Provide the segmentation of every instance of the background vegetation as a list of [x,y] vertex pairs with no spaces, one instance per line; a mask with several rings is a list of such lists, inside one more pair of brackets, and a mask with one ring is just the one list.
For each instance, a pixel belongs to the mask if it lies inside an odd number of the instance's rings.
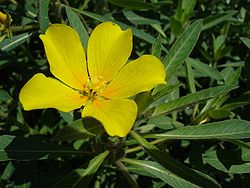
[[[0,0],[0,11],[8,13],[8,23],[1,23],[0,63],[0,187],[117,187],[249,187],[250,183],[250,118],[249,113],[250,89],[250,0],[180,0],[176,1],[168,0],[71,0]],[[77,30],[85,47],[90,33],[97,24],[110,20],[125,28],[131,27],[134,34],[132,60],[145,53],[153,54],[162,60],[166,67],[168,84],[137,95],[135,99],[139,107],[139,113],[134,128],[126,138],[108,137],[99,122],[90,118],[83,122],[78,111],[66,113],[51,109],[24,111],[18,99],[20,89],[35,73],[40,72],[51,75],[39,35],[44,32],[50,23],[67,23]]]

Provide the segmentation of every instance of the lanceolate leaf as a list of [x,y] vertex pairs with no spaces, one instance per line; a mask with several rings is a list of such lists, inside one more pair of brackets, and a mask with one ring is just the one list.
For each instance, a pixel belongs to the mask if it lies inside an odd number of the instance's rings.
[[12,40],[8,39],[3,40],[0,44],[0,50],[6,52],[8,52],[14,49],[30,39],[30,38],[32,34],[30,33],[23,33],[18,35],[17,35],[12,38]]
[[45,33],[45,32],[49,25],[49,14],[48,16],[49,6],[50,0],[39,0],[39,20],[41,33]]
[[229,10],[231,11],[224,12],[220,14],[213,16],[207,18],[203,20],[203,25],[202,30],[205,30],[210,28],[225,21],[229,21],[231,20],[233,15],[237,13],[237,11],[233,10]]
[[[217,150],[219,151],[212,151],[203,155],[203,162],[208,164],[221,171],[228,173],[235,173],[237,174],[250,173],[250,162],[245,162],[241,160],[241,158],[236,155],[235,151],[225,150],[226,151],[221,150],[223,151]],[[234,152],[233,154],[230,152]]]
[[97,156],[91,160],[87,168],[85,169],[77,169],[73,171],[58,182],[52,187],[54,188],[83,188],[90,187],[88,186],[91,180],[97,171],[108,155],[109,153],[109,151],[105,151]]
[[201,31],[202,25],[202,20],[198,20],[195,22],[186,29],[180,36],[171,48],[169,52],[165,58],[164,57],[163,62],[166,66],[167,80],[169,80],[178,70],[186,58],[189,56],[193,49],[199,37]]
[[250,39],[245,37],[240,37],[241,41],[250,49]]
[[70,7],[66,6],[66,13],[69,20],[71,26],[77,31],[79,35],[83,46],[86,52],[87,46],[87,44],[89,37],[88,33],[85,28],[77,14],[74,13]]
[[139,144],[143,146],[143,147],[146,151],[153,159],[164,167],[168,170],[180,177],[197,185],[204,187],[220,187],[216,181],[209,177],[209,178],[205,175],[200,172],[195,171],[178,162],[172,158],[166,153],[165,152],[161,152],[157,147],[152,144],[148,142],[134,131],[130,131],[130,133],[133,137]]
[[218,80],[222,80],[223,78],[218,70],[206,64],[201,62],[198,60],[190,58],[187,58],[187,63],[191,64],[192,66],[193,67],[200,72],[205,76],[208,76],[214,79]]
[[156,8],[152,5],[148,3],[142,2],[144,1],[132,0],[109,0],[109,2],[115,5],[128,8],[131,9],[136,9],[134,10],[141,9],[152,9]]
[[144,175],[160,179],[168,184],[173,187],[184,187],[189,188],[198,187],[197,185],[193,184],[190,182],[183,179],[178,176],[167,170],[158,163],[157,162],[142,160],[138,160],[126,158],[124,158],[121,160],[125,163],[129,164],[128,169],[130,172],[134,172],[138,174]]
[[96,120],[93,118],[83,118],[85,119],[80,119],[73,122],[66,126],[61,130],[58,132],[54,138],[54,140],[59,141],[71,141],[79,139],[85,139],[93,137],[103,132],[104,130],[100,123]]
[[136,25],[142,25],[157,24],[161,24],[161,22],[157,20],[146,18],[138,15],[133,12],[134,11],[124,9],[122,12],[123,12],[124,16],[126,16],[127,19],[132,23]]
[[153,115],[154,116],[160,115],[165,113],[169,113],[176,110],[185,108],[186,107],[212,98],[222,94],[226,94],[230,91],[236,88],[236,86],[228,85],[230,86],[220,86],[212,88],[202,90],[195,93],[189,94],[185,96],[168,102],[164,104],[158,106],[155,111]]
[[248,121],[242,120],[238,120],[234,119],[236,120],[228,120],[205,124],[196,126],[188,126],[179,128],[162,134],[152,134],[145,136],[148,138],[159,138],[178,139],[188,139],[192,140],[199,139],[220,139],[224,140],[231,139],[239,139],[250,138],[250,122]]
[[7,135],[4,135],[0,136],[0,161],[15,160],[39,160],[43,159],[54,158],[60,156],[84,155],[89,155],[92,153],[84,151],[79,151],[72,148],[68,148],[53,144],[49,144],[35,139],[19,137],[15,136]]

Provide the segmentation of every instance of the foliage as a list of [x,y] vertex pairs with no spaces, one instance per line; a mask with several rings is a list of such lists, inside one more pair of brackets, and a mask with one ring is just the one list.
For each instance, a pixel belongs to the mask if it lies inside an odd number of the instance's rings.
[[[250,92],[250,72],[248,63],[250,59],[250,23],[249,0],[240,1],[170,0],[87,0],[83,1],[49,0],[1,0],[0,11],[8,15],[8,33],[1,32],[0,53],[0,73],[1,77],[0,88],[0,187],[113,187],[226,187],[231,186],[248,188],[250,168],[250,118],[249,114]],[[134,127],[126,138],[109,137],[99,122],[92,118],[81,120],[79,111],[66,113],[51,109],[24,111],[18,99],[20,89],[35,73],[40,72],[50,75],[47,61],[39,34],[45,32],[50,23],[65,23],[73,27],[78,33],[85,50],[90,33],[97,24],[107,21],[115,22],[123,28],[132,28],[134,37],[132,59],[147,53],[153,54],[162,60],[166,68],[167,85],[158,86],[151,91],[138,94],[135,98],[139,111]]]

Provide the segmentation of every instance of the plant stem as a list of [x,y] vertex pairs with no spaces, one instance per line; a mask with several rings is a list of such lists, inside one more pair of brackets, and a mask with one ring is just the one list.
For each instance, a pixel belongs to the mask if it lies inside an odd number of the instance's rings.
[[11,26],[11,31],[14,32],[27,31],[25,30],[39,29],[39,26],[37,25],[25,25],[23,26]]
[[[126,154],[135,152],[143,149],[143,147],[141,146],[136,146],[138,147],[131,148],[125,151]],[[160,138],[162,139],[158,139],[150,142],[152,144],[157,144],[161,142],[163,142],[167,140],[167,138]]]
[[128,182],[131,186],[133,188],[139,188],[138,184],[137,183],[134,178],[130,175],[127,169],[120,160],[119,160],[115,162],[118,168],[123,174],[125,178],[126,178]]

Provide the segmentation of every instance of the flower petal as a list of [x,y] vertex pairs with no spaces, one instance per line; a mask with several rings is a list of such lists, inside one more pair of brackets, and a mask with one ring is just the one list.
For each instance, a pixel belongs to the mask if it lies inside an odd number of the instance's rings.
[[62,111],[67,112],[79,108],[86,103],[87,97],[81,97],[79,93],[65,85],[59,81],[53,78],[47,78],[44,74],[38,73],[31,78],[24,86],[21,90],[19,97],[20,101],[22,104],[25,110],[41,109],[46,108],[55,108]]
[[66,84],[76,89],[82,90],[86,81],[87,81],[88,77],[85,53],[80,40],[79,36],[75,30],[68,26],[63,24],[52,24],[46,31],[45,35],[40,35],[41,40],[43,41],[47,57],[50,65],[50,69],[53,75],[62,81]]
[[126,136],[133,126],[137,113],[137,107],[136,103],[132,100],[126,99],[123,99],[119,100],[96,100],[92,103],[91,104],[87,104],[84,108],[82,112],[82,117],[85,117],[90,116],[95,118],[100,121],[103,125],[105,129],[110,136],[118,136],[122,137]]
[[117,99],[126,98],[134,95],[140,92],[146,91],[151,89],[158,84],[162,84],[166,83],[164,79],[165,79],[165,70],[164,66],[159,59],[154,56],[150,55],[144,55],[139,58],[131,62],[124,66],[124,67],[114,79],[107,87],[102,93],[101,95],[109,99]]
[[87,51],[88,63],[88,68],[89,72],[92,82],[96,80],[103,80],[108,82],[114,78],[114,77],[127,61],[131,53],[132,49],[132,33],[131,29],[127,29],[126,31],[122,31],[118,25],[111,22],[106,22],[97,26],[92,33],[89,39]]

